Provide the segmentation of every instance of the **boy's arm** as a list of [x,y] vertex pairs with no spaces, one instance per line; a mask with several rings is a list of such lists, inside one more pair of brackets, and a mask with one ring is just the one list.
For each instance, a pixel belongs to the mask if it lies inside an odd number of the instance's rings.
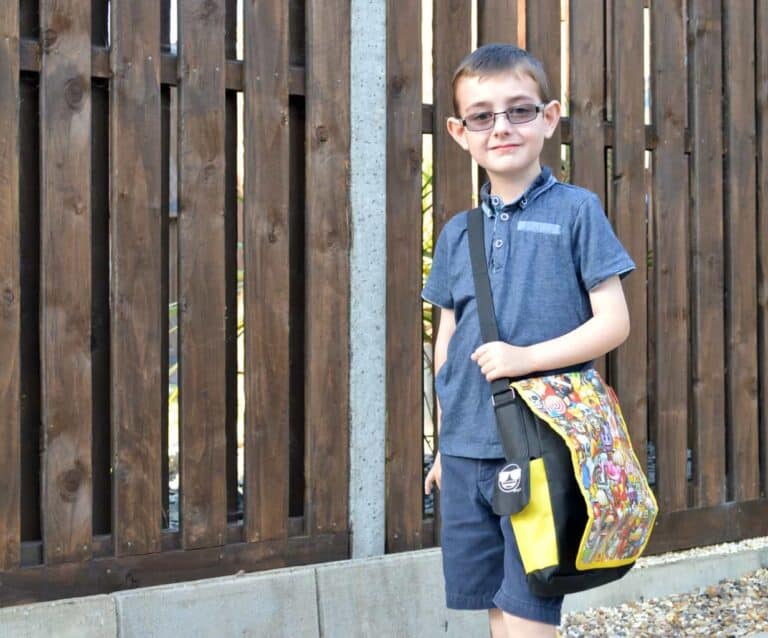
[[[454,310],[442,308],[440,310],[440,320],[434,346],[434,374],[435,378],[444,364],[447,358],[448,345],[456,327]],[[437,403],[437,431],[439,434],[441,422],[441,410],[438,398]]]
[[481,345],[471,356],[489,381],[499,378],[523,376],[534,372],[556,369],[592,360],[614,349],[626,340],[630,326],[629,315],[619,276],[613,276],[594,287],[589,293],[593,317],[577,328],[559,337],[526,347],[520,347],[498,341]]
[[[440,369],[447,359],[447,354],[448,344],[455,330],[455,316],[453,310],[445,309],[441,309],[439,325],[435,341],[434,352],[434,375],[436,377]],[[435,455],[434,461],[432,467],[425,478],[424,486],[425,494],[430,494],[433,485],[441,486],[441,464],[439,450]],[[437,398],[436,427],[439,434],[441,423],[441,411],[439,401]]]

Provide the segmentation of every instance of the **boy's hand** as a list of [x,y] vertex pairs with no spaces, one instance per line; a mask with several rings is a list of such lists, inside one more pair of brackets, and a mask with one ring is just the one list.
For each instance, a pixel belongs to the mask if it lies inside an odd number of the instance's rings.
[[471,355],[471,359],[477,363],[486,379],[490,382],[499,378],[523,376],[535,370],[535,366],[531,359],[531,352],[529,348],[516,346],[500,341],[495,341],[480,345]]
[[441,467],[440,454],[439,450],[435,456],[433,464],[426,477],[424,485],[425,493],[427,495],[431,494],[433,483],[439,490],[441,487]]

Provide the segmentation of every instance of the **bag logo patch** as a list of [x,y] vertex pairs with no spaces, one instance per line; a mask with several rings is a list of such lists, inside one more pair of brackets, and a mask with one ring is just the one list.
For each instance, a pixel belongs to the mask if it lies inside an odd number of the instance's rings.
[[522,469],[516,464],[512,463],[505,466],[498,474],[498,484],[501,491],[507,493],[520,492],[521,490]]

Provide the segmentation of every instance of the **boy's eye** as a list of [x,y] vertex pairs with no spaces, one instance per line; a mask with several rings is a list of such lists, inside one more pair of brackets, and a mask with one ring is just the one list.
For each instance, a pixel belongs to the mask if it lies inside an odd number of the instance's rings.
[[483,112],[472,114],[467,116],[467,120],[473,123],[481,124],[486,123],[493,120],[494,114],[489,111],[487,112]]
[[520,122],[524,122],[529,121],[536,112],[536,106],[532,104],[522,104],[509,107],[507,111],[508,118],[513,122],[519,121]]

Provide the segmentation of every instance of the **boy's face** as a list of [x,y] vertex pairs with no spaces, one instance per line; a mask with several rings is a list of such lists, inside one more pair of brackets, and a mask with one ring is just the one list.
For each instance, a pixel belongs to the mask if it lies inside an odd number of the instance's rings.
[[[539,159],[545,139],[552,137],[560,116],[560,104],[553,100],[529,122],[513,125],[502,112],[514,106],[542,104],[537,83],[528,75],[509,72],[484,77],[466,76],[459,79],[456,86],[456,99],[459,109],[459,117],[449,118],[447,123],[450,134],[486,171],[492,182],[496,179],[507,180],[534,179],[541,169]],[[469,130],[462,121],[482,113],[498,113],[492,126],[486,130]]]

